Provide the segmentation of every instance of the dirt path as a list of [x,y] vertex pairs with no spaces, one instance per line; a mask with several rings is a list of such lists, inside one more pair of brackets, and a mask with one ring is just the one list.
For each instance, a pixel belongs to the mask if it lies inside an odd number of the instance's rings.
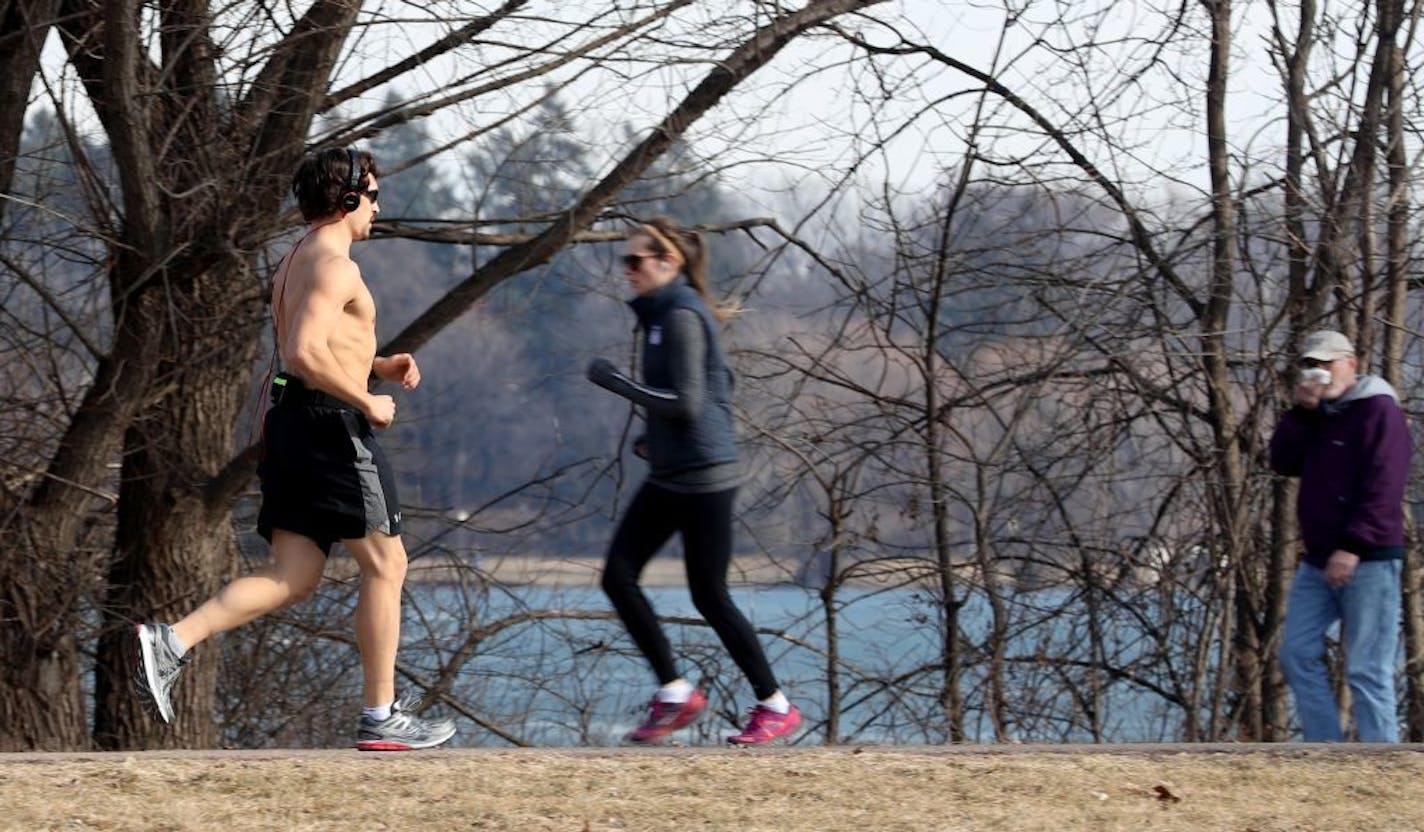
[[441,750],[409,754],[363,755],[353,751],[217,751],[0,755],[0,830],[37,830],[559,830],[565,832],[620,830],[806,830],[1172,830],[1424,832],[1424,746],[1136,745],[1128,746],[1016,746],[795,748],[748,751],[713,749]]

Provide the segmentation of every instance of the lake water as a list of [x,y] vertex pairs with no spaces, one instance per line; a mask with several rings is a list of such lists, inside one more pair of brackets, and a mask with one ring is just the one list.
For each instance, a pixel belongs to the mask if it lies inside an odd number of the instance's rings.
[[[617,621],[549,618],[512,626],[487,639],[460,674],[456,693],[483,717],[527,741],[541,746],[612,745],[639,719],[656,681]],[[939,693],[937,606],[923,591],[844,589],[838,616],[843,667],[840,738],[850,742],[936,743],[945,741],[946,725],[936,701]],[[815,591],[792,585],[733,587],[733,598],[756,627],[776,632],[760,636],[781,685],[806,716],[804,742],[823,742],[827,703],[824,618]],[[479,597],[449,585],[410,586],[414,596],[406,618],[403,661],[434,666],[429,645],[446,655],[468,632],[462,623],[474,611],[478,627],[521,613],[555,610],[584,615],[609,613],[608,603],[596,587],[505,587]],[[653,587],[645,589],[659,614],[697,621],[666,625],[683,673],[709,693],[710,715],[678,737],[692,744],[719,743],[753,702],[748,685],[709,629],[702,625],[684,587]],[[1069,714],[1085,700],[1081,671],[1021,661],[1010,666],[1009,681],[1015,714],[1014,737],[1027,741],[1091,741],[1083,719]],[[1172,738],[1175,728],[1171,713],[1157,698],[1126,684],[1098,679],[1103,686],[1094,702],[1107,740],[1131,742]],[[1070,617],[1048,617],[1040,627],[1024,627],[1009,637],[1010,654],[1072,655],[1081,636]],[[994,735],[982,709],[985,694],[982,674],[972,662],[963,686],[968,709],[966,728],[972,739],[992,741]],[[960,615],[972,644],[989,624],[983,599],[971,599]],[[466,728],[461,743],[503,745],[506,741],[487,731]],[[1117,660],[1140,648],[1124,633],[1114,633]]]

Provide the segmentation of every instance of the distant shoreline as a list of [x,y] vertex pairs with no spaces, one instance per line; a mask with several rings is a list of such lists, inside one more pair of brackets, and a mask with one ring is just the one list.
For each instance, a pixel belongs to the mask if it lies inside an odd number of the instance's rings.
[[[603,559],[590,557],[522,556],[505,555],[480,557],[473,563],[465,563],[443,555],[419,557],[411,561],[406,581],[418,583],[457,583],[463,581],[480,580],[509,585],[560,587],[597,587],[601,578]],[[729,579],[733,583],[779,584],[792,582],[792,572],[769,563],[765,558],[735,558]],[[673,557],[656,557],[644,569],[642,585],[660,587],[686,586],[686,579],[681,559]],[[327,567],[327,576],[344,579],[357,575],[356,563],[342,551],[333,555]]]
[[[512,555],[479,554],[474,563],[465,562],[447,553],[419,556],[411,561],[407,580],[414,583],[455,583],[478,581],[511,586],[570,587],[597,587],[601,579],[603,557]],[[938,568],[927,558],[896,556],[862,561],[842,568],[840,587],[877,590],[910,589],[936,591],[941,583]],[[812,564],[760,555],[740,555],[733,557],[728,578],[730,586],[798,586],[814,592],[825,584],[826,576]],[[640,582],[646,587],[684,587],[688,584],[680,555],[661,555],[649,561]],[[1022,584],[1005,572],[992,576],[998,589],[1020,593],[1050,590],[1071,584]],[[358,573],[354,562],[339,546],[327,565],[328,576],[348,580]],[[977,564],[959,561],[953,568],[955,585],[983,588],[983,581]],[[1145,571],[1127,576],[1104,574],[1103,581],[1131,580],[1142,586],[1155,585],[1155,576]]]
[[[480,557],[474,565],[451,562],[449,558],[420,558],[411,563],[409,580],[434,582],[468,579],[474,574],[501,584],[558,587],[597,587],[600,581],[604,562],[602,557],[554,557],[500,555]],[[795,570],[764,557],[735,557],[729,573],[729,582],[735,584],[778,584],[795,583]],[[681,557],[661,556],[649,562],[642,575],[642,585],[655,587],[678,587],[687,585]],[[354,570],[354,564],[347,563],[346,568]]]
[[[447,555],[419,557],[411,561],[408,581],[425,583],[449,583],[479,579],[506,585],[556,587],[596,587],[601,580],[603,557],[564,557],[552,556],[482,555],[471,565]],[[772,586],[777,585],[819,586],[821,579],[800,563],[776,560],[762,555],[735,556],[729,570],[729,584],[734,585]],[[929,576],[923,563],[915,564],[907,559],[899,562],[882,562],[846,580],[844,586],[881,588],[927,585]],[[684,587],[687,583],[682,558],[675,556],[659,556],[649,562],[642,575],[641,585],[652,587]],[[344,552],[333,556],[326,572],[333,577],[348,578],[357,574],[354,562]]]

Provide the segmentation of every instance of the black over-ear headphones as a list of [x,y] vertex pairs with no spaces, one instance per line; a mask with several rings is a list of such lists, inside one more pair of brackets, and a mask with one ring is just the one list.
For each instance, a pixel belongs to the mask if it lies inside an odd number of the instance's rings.
[[346,148],[349,162],[349,173],[346,188],[342,195],[340,204],[343,211],[349,213],[356,211],[360,205],[361,185],[360,187],[361,171],[358,157],[354,148]]

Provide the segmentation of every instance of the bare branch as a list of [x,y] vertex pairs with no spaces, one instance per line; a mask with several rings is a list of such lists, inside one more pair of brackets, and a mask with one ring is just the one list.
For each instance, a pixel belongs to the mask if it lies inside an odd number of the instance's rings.
[[415,351],[461,314],[498,283],[542,263],[595,220],[616,193],[632,183],[700,118],[741,81],[769,62],[792,38],[841,14],[872,5],[882,0],[816,0],[801,10],[775,19],[735,50],[694,89],[655,129],[558,221],[529,242],[510,247],[476,270],[474,274],[418,317],[381,350],[385,353]]

